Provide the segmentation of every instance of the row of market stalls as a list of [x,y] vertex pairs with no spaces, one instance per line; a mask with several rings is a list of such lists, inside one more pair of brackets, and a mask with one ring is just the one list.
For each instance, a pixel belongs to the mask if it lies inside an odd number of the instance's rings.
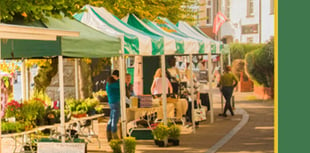
[[[27,26],[45,27],[49,29],[57,29],[75,31],[79,32],[79,37],[69,37],[73,34],[62,31],[62,37],[57,37],[56,41],[46,40],[47,41],[37,40],[20,40],[12,38],[7,39],[2,43],[0,55],[1,59],[15,59],[38,58],[47,58],[58,57],[59,63],[58,67],[59,75],[59,79],[61,111],[62,142],[64,142],[65,129],[64,108],[63,58],[65,57],[78,58],[85,58],[119,57],[120,82],[121,86],[121,114],[122,132],[124,138],[126,135],[126,117],[125,94],[125,56],[135,56],[138,58],[142,56],[160,56],[161,60],[162,75],[165,76],[165,55],[188,55],[191,63],[193,54],[208,54],[209,70],[211,70],[211,54],[220,54],[221,44],[220,42],[212,40],[197,28],[189,25],[185,22],[180,21],[176,26],[165,18],[158,17],[154,22],[146,19],[138,19],[135,15],[130,14],[122,20],[119,19],[110,13],[105,9],[88,5],[83,8],[88,10],[84,12],[74,15],[75,20],[65,17],[58,19],[48,17],[46,22],[28,23]],[[167,123],[166,106],[166,94],[163,94],[163,102],[164,122]],[[212,105],[212,93],[209,93],[211,105],[211,122],[215,121]],[[139,81],[143,81],[141,77],[134,77]],[[211,71],[209,71],[209,78],[211,78]],[[208,89],[212,89],[211,83]],[[23,93],[26,89],[23,85]],[[192,78],[189,82],[193,83]]]

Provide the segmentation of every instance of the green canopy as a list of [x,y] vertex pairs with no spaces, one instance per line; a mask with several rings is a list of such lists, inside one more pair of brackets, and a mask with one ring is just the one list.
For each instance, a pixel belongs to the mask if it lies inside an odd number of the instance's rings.
[[28,40],[2,40],[2,46],[1,58],[5,59],[20,58],[36,58],[56,56],[77,57],[84,57],[95,58],[116,56],[120,55],[121,46],[121,42],[120,38],[113,36],[105,34],[79,22],[75,20],[65,17],[61,19],[57,19],[48,17],[47,22],[41,23],[32,23],[26,24],[32,26],[46,27],[51,29],[64,30],[70,30],[80,32],[80,37],[58,37],[56,41],[50,41]]

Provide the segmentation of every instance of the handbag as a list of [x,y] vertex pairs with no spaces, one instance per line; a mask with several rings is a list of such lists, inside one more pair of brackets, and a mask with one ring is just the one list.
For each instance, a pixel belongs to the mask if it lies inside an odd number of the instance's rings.
[[194,109],[194,118],[195,122],[204,121],[206,120],[206,107],[202,107],[200,103],[197,108]]

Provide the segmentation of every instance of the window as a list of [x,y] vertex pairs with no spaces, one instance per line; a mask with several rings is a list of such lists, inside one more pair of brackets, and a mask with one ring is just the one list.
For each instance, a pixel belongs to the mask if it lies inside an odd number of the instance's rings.
[[212,0],[207,0],[206,3],[207,1],[206,6],[206,14],[207,18],[206,23],[208,25],[212,25],[213,23],[213,19],[212,4]]
[[274,14],[274,0],[270,0],[270,14]]
[[253,37],[247,37],[247,42],[249,43],[253,43]]
[[225,12],[224,13],[226,14],[224,14],[227,18],[228,20],[230,17],[230,6],[231,8],[230,0],[225,0]]
[[253,17],[254,15],[254,0],[247,0],[247,17]]

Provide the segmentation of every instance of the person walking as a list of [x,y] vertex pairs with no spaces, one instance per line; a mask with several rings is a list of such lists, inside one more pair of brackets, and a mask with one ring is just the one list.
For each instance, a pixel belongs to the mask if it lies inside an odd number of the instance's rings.
[[228,108],[232,116],[234,116],[234,113],[232,109],[231,103],[231,99],[234,88],[237,86],[238,82],[238,81],[235,76],[231,73],[231,68],[230,66],[226,66],[224,69],[224,73],[225,74],[221,75],[219,84],[220,90],[222,93],[226,101],[224,109],[223,114],[218,114],[221,116],[227,117],[226,112]]
[[106,85],[106,89],[108,98],[108,102],[110,107],[110,116],[107,127],[107,136],[108,142],[112,139],[117,139],[119,138],[117,132],[117,127],[120,115],[120,87],[119,76],[119,72],[118,70],[114,70],[112,74],[108,79],[108,81]]

